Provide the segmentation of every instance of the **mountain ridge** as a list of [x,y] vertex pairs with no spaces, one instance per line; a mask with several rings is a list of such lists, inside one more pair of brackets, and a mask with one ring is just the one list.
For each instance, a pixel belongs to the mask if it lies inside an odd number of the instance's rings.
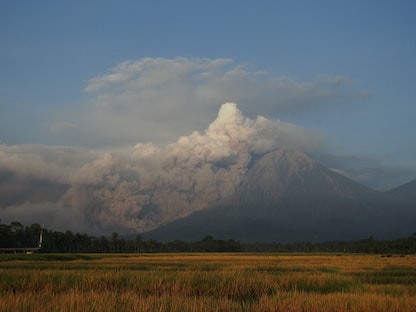
[[305,154],[292,149],[284,149],[280,148],[257,159],[248,170],[239,188],[230,202],[224,205],[194,212],[184,218],[162,226],[152,231],[142,233],[143,237],[166,241],[174,239],[189,240],[196,240],[208,235],[223,239],[237,239],[244,242],[269,241],[290,242],[299,241],[350,240],[373,236],[381,238],[391,238],[413,233],[416,227],[412,225],[416,219],[416,212],[411,201],[400,200],[392,193],[376,191],[337,173],[321,165]]
[[385,193],[387,193],[400,199],[410,201],[414,203],[415,201],[416,203],[416,180],[413,180],[409,182],[401,185],[390,190]]

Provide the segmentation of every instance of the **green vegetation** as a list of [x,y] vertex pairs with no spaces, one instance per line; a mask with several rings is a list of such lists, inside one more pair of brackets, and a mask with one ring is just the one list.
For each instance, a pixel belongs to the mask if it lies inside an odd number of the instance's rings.
[[7,254],[0,255],[0,311],[195,311],[407,311],[416,311],[416,256],[394,257],[384,257],[377,255],[295,254],[263,253],[171,253],[167,254],[36,254],[29,255]]
[[[270,243],[242,244],[238,241],[230,239],[226,240],[217,240],[210,236],[205,237],[199,241],[191,242],[176,240],[166,243],[162,243],[152,239],[144,240],[139,234],[133,239],[125,239],[115,232],[109,237],[96,237],[70,231],[60,232],[43,229],[43,244],[39,252],[46,253],[133,253],[160,252],[165,253],[188,252],[312,252],[360,253],[390,254],[416,254],[416,234],[409,237],[390,240],[377,240],[371,238],[355,241],[313,242],[300,242],[288,244],[276,243]],[[37,247],[41,227],[38,223],[26,227],[18,222],[13,222],[9,225],[0,225],[0,248]]]
[[[142,240],[141,236],[137,235],[134,240],[122,238],[118,233],[114,232],[110,238],[102,236],[98,237],[90,236],[86,234],[74,233],[69,230],[62,232],[42,229],[43,235],[42,247],[40,252],[45,253],[125,253],[148,252],[233,252],[245,250],[239,242],[231,239],[227,240],[216,240],[210,236],[204,237],[201,241],[193,242],[186,242],[177,240],[164,244],[152,239],[146,240]],[[9,225],[0,225],[0,248],[11,248],[34,247],[38,246],[39,238],[41,227],[39,224],[33,224],[27,228],[18,222],[13,222]]]

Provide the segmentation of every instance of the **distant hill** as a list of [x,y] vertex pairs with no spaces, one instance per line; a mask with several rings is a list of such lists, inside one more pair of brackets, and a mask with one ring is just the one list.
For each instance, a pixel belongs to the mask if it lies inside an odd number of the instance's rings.
[[404,200],[406,200],[414,204],[416,204],[416,180],[411,181],[411,182],[404,184],[389,191],[385,193],[387,193],[397,198]]
[[187,241],[198,240],[209,234],[217,239],[235,239],[244,242],[283,242],[306,241],[353,240],[375,236],[378,240],[408,235],[416,231],[416,212],[414,192],[416,182],[395,189],[389,192],[379,192],[366,187],[319,164],[303,153],[288,149],[279,149],[263,156],[253,162],[236,193],[226,204],[195,212],[184,218],[159,227],[152,231],[141,233],[145,239],[153,238],[163,242],[178,239]]

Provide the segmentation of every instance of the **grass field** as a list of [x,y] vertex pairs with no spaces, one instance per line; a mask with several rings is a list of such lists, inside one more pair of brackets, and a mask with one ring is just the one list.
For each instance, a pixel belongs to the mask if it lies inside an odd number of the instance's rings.
[[416,256],[394,257],[383,257],[378,255],[286,254],[216,254],[206,253],[202,254],[174,254],[80,255],[66,254],[0,255],[0,311],[199,311],[388,311],[416,311]]

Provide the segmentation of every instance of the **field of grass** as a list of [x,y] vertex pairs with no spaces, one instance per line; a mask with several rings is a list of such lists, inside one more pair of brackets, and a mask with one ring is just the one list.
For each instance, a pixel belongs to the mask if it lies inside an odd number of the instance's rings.
[[416,256],[394,257],[383,257],[378,255],[288,254],[255,254],[237,253],[218,254],[206,253],[202,254],[173,254],[83,255],[64,254],[0,255],[0,311],[199,311],[381,311],[416,311]]

